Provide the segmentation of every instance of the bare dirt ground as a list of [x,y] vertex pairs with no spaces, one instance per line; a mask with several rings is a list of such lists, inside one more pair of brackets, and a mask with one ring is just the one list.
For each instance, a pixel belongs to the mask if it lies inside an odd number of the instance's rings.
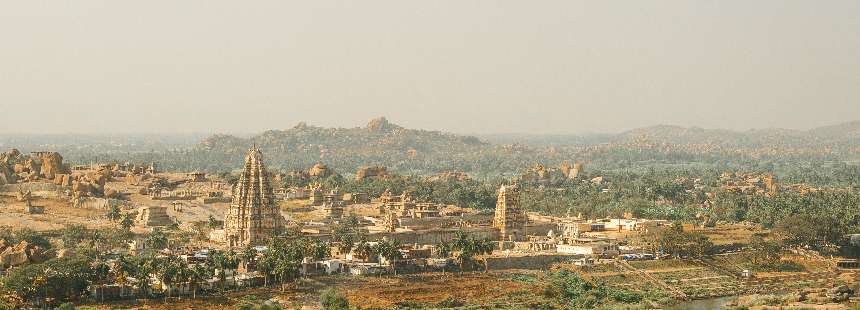
[[49,231],[63,228],[66,224],[81,224],[91,228],[97,228],[112,225],[105,217],[105,210],[73,208],[68,201],[60,199],[42,198],[36,197],[31,201],[32,205],[45,207],[44,214],[30,214],[24,212],[25,203],[17,201],[14,197],[0,196],[0,226],[10,226],[15,229],[28,228],[37,231]]
[[757,225],[731,224],[721,224],[711,228],[698,229],[697,231],[705,234],[715,245],[719,245],[735,243],[749,243],[753,235],[758,234],[767,234],[769,231]]

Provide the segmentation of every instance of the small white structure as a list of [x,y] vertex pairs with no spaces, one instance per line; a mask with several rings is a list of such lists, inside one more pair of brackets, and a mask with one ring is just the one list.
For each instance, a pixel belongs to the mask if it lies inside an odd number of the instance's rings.
[[378,264],[355,264],[350,267],[350,273],[353,275],[377,275],[385,273],[385,268]]
[[319,262],[323,267],[326,273],[329,274],[339,273],[341,269],[342,263],[340,260],[334,259],[330,259],[332,260],[324,260]]
[[608,255],[617,254],[618,250],[617,246],[609,243],[603,242],[594,242],[596,243],[576,244],[560,244],[556,246],[556,251],[559,253],[569,254],[590,255]]
[[426,261],[428,266],[429,266],[437,268],[442,268],[446,267],[449,263],[448,259],[440,258],[428,258]]
[[225,230],[223,229],[215,229],[211,231],[210,230],[209,236],[208,236],[210,240],[218,242],[225,242],[226,238]]

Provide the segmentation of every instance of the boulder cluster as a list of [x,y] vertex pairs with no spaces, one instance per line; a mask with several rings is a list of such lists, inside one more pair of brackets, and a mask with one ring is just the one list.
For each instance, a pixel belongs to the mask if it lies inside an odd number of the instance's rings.
[[0,185],[13,184],[19,181],[30,181],[42,179],[52,180],[59,174],[67,173],[68,169],[63,163],[63,158],[58,152],[34,152],[30,154],[23,154],[15,148],[0,154]]

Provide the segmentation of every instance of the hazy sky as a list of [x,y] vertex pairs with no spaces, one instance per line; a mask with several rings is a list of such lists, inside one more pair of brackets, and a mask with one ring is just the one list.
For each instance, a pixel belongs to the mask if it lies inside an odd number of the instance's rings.
[[407,127],[467,133],[558,133],[613,132],[640,126],[663,124],[740,129],[768,127],[805,128],[860,119],[860,1],[747,1],[470,1],[466,0],[313,1],[86,1],[0,0],[0,131],[60,133],[175,132],[252,132],[293,127],[299,121],[325,126],[355,127],[378,115]]

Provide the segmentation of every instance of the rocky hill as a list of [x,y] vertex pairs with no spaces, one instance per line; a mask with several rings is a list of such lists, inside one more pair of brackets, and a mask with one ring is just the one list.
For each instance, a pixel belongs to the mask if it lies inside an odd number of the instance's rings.
[[226,135],[216,135],[205,139],[196,146],[196,150],[231,155],[239,160],[249,146],[254,144],[263,150],[268,162],[276,167],[293,168],[312,165],[316,162],[324,162],[339,169],[354,172],[358,166],[380,164],[396,169],[412,171],[419,173],[429,172],[422,168],[422,162],[429,160],[443,160],[463,154],[480,152],[494,147],[490,144],[472,136],[463,136],[434,131],[407,129],[392,123],[384,118],[377,118],[369,121],[366,126],[354,128],[324,128],[300,123],[294,127],[286,130],[270,130],[249,138],[242,138]]

